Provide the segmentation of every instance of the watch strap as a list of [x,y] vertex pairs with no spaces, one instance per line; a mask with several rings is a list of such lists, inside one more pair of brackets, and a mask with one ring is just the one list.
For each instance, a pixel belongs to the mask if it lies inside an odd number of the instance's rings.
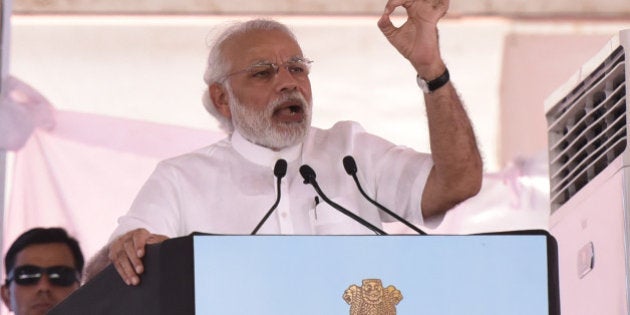
[[[447,67],[445,70],[441,75],[434,79],[429,81],[427,81],[418,76],[417,78],[418,84],[423,90],[426,93],[430,93],[440,88],[450,81],[450,74]],[[423,82],[420,81],[422,80]]]

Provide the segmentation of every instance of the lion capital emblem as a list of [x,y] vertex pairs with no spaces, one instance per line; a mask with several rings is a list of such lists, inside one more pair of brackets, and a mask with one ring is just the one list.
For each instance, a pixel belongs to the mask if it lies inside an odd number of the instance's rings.
[[343,299],[350,305],[350,315],[396,315],[396,306],[403,298],[401,292],[391,285],[384,289],[380,279],[364,279],[361,287],[354,285],[349,286],[343,295]]

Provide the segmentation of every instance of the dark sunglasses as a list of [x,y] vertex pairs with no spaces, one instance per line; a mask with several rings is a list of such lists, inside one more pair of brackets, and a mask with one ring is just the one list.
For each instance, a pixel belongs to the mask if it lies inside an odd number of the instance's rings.
[[79,272],[75,268],[64,266],[53,266],[45,268],[32,265],[23,265],[15,268],[8,273],[6,281],[7,286],[12,281],[19,285],[28,286],[37,284],[45,273],[48,277],[48,280],[52,285],[64,287],[70,286],[77,282],[79,282],[80,276]]

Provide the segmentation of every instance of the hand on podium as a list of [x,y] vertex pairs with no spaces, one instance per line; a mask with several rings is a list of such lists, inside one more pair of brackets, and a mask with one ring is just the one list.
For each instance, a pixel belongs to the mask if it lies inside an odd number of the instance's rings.
[[145,252],[145,246],[148,244],[154,244],[162,242],[168,238],[167,236],[151,233],[145,229],[141,228],[129,232],[119,237],[110,244],[109,249],[108,257],[123,280],[128,285],[138,285],[140,282],[140,276],[144,271],[144,267],[142,262]]

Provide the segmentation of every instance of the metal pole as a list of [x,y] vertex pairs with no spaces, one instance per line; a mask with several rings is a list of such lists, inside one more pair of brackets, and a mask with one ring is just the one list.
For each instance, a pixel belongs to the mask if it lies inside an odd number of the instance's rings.
[[[3,0],[0,3],[0,59],[0,96],[4,91],[4,84],[8,76],[9,70],[10,24],[10,20],[12,4],[12,0]],[[6,179],[7,181],[6,173],[7,167],[6,152],[4,149],[0,149],[0,253],[4,253],[3,243],[5,220],[5,195],[7,191]],[[0,259],[0,266],[3,267],[1,261]],[[1,268],[2,271],[5,268]]]

